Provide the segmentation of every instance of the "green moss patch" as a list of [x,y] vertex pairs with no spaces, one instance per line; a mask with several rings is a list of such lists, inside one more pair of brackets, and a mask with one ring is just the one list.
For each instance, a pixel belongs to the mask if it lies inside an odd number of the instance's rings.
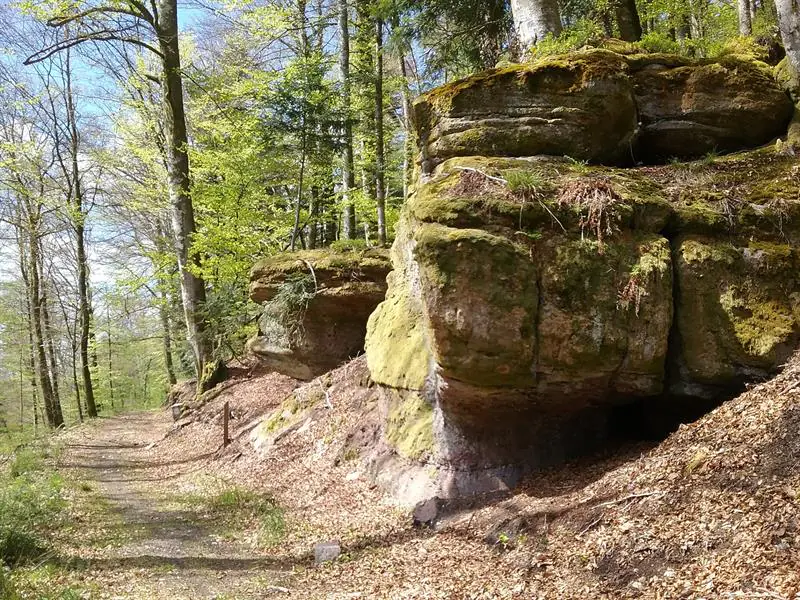
[[744,286],[733,285],[727,288],[720,296],[720,304],[732,323],[737,339],[749,354],[760,357],[768,356],[777,346],[790,340],[798,328],[798,323],[793,313],[788,306],[766,297],[760,292]]
[[401,456],[414,460],[419,460],[430,456],[433,452],[434,446],[433,423],[433,410],[430,404],[418,393],[414,392],[395,399],[389,413],[386,428],[386,439],[397,451]]

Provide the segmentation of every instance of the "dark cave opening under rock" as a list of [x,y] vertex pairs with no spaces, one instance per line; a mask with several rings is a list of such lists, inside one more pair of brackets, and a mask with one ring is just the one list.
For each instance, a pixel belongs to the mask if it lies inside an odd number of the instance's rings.
[[684,395],[666,394],[658,396],[605,398],[587,406],[563,412],[550,408],[494,405],[489,413],[482,413],[481,418],[458,411],[447,412],[444,416],[438,438],[439,460],[450,468],[463,473],[492,473],[511,474],[510,482],[516,477],[551,469],[574,461],[591,462],[629,451],[633,447],[645,449],[659,444],[683,424],[693,423],[744,390],[743,385],[718,390],[702,395]]
[[655,397],[645,397],[612,406],[608,411],[608,437],[609,445],[618,445],[633,442],[661,442],[682,425],[693,423],[727,401],[735,397],[745,389],[736,387],[708,396],[700,396],[667,394]]

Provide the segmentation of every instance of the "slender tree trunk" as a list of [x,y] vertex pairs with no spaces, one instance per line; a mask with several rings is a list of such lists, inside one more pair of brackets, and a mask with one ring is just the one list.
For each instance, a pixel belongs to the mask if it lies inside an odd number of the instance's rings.
[[340,47],[339,65],[342,79],[342,106],[344,114],[344,137],[342,155],[342,200],[343,204],[342,229],[341,233],[343,238],[353,240],[356,236],[356,226],[355,209],[352,197],[352,191],[355,187],[353,151],[353,137],[351,111],[350,41],[349,24],[349,8],[347,0],[338,0]]
[[164,360],[168,381],[171,386],[176,384],[177,380],[174,369],[170,322],[168,310],[169,301],[166,293],[162,288],[161,295],[161,301],[159,307],[159,313],[162,329]]
[[167,139],[168,169],[168,181],[174,241],[181,281],[181,290],[189,343],[193,351],[199,391],[203,391],[205,376],[205,366],[212,361],[211,345],[207,335],[204,311],[206,293],[204,280],[193,272],[192,268],[198,266],[198,257],[192,255],[190,245],[195,229],[195,220],[191,194],[188,143],[181,71],[178,31],[177,0],[159,0],[158,27],[159,46],[162,54],[165,135]]
[[84,419],[82,407],[80,387],[77,370],[78,349],[74,341],[71,346],[72,356],[72,378],[79,420],[82,423]]
[[615,7],[615,11],[621,39],[632,42],[640,40],[642,35],[642,27],[635,0],[616,0]]
[[[301,156],[299,176],[298,186],[294,210],[294,221],[290,244],[290,250],[294,251],[300,227],[300,216],[302,205],[303,188],[306,163],[306,135],[304,130],[302,136],[303,138],[301,152]],[[305,122],[302,127],[305,129]]]
[[39,262],[39,248],[36,233],[38,229],[34,223],[29,221],[28,239],[29,243],[28,261],[28,275],[30,282],[30,296],[32,308],[31,314],[33,342],[35,347],[36,369],[38,377],[38,383],[41,393],[48,425],[52,428],[60,427],[63,423],[60,407],[55,405],[53,390],[48,370],[45,341],[42,325],[42,308],[43,300],[41,292],[38,266]]
[[112,410],[114,407],[114,399],[115,401],[114,392],[113,370],[112,355],[112,340],[111,329],[110,310],[107,306],[106,312],[107,320],[107,366],[108,374],[109,398]]
[[[54,346],[54,334],[50,315],[48,293],[43,291],[41,309],[43,333],[45,340],[49,361],[49,375],[53,392],[53,401],[60,411],[61,403],[58,372],[59,368]],[[44,281],[43,268],[40,277],[40,282]]]
[[385,163],[384,130],[383,122],[384,116],[383,91],[383,31],[384,23],[381,18],[376,18],[375,31],[375,129],[376,133],[375,170],[376,198],[378,234],[379,246],[385,246],[387,241],[385,206],[386,193],[385,186]]
[[515,29],[521,45],[523,54],[527,54],[533,45],[545,38],[548,34],[556,36],[561,33],[562,27],[557,0],[511,0],[511,5]]
[[795,73],[800,73],[800,6],[796,0],[775,0],[778,16],[778,22],[782,40],[786,51],[788,61]]
[[80,324],[79,341],[80,368],[88,417],[93,418],[98,416],[94,393],[94,387],[92,379],[89,350],[91,333],[91,315],[88,285],[87,260],[85,249],[84,226],[81,224],[76,227],[76,235],[78,262],[78,283]]
[[412,106],[411,89],[405,54],[401,52],[399,58],[402,77],[402,106],[403,126],[405,131],[405,135],[403,153],[403,196],[404,200],[408,198],[411,183],[413,175],[412,165],[414,164],[414,138],[415,134],[412,121]]
[[86,250],[86,237],[83,189],[79,162],[80,136],[78,129],[71,74],[71,54],[68,48],[65,54],[66,109],[70,140],[70,163],[72,184],[73,226],[75,237],[77,260],[79,315],[80,319],[79,342],[80,368],[88,415],[91,419],[97,416],[89,354],[89,345],[91,333],[91,302],[88,281],[88,260]]

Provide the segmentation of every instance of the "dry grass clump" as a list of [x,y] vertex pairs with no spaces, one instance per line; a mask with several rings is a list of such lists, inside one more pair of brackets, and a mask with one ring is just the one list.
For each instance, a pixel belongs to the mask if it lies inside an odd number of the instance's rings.
[[619,217],[614,208],[623,202],[608,178],[584,178],[568,182],[561,187],[557,199],[558,206],[572,209],[580,213],[579,225],[583,236],[587,230],[594,234],[598,242],[599,252],[602,253],[604,248],[603,242],[604,238],[609,237],[618,229],[617,224]]
[[491,177],[476,169],[461,169],[459,181],[453,187],[448,190],[448,195],[455,197],[468,197],[479,198],[486,195],[502,193],[506,191],[506,183],[503,179]]
[[618,293],[617,308],[627,311],[630,307],[634,308],[635,315],[638,317],[643,299],[649,295],[649,293],[646,288],[640,277],[636,275],[632,275],[626,284]]

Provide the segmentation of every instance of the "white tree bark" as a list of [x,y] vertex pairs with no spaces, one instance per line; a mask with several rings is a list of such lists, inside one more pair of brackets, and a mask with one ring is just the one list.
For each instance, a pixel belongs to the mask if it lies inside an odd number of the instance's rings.
[[548,34],[555,36],[561,33],[562,28],[558,5],[556,0],[511,0],[511,4],[515,28],[524,54],[528,52],[533,45],[544,38]]
[[777,9],[779,27],[783,43],[786,50],[788,60],[795,73],[800,73],[800,0],[775,0],[775,4]]
[[752,31],[750,0],[737,0],[737,4],[739,27],[740,35],[745,36],[751,35]]

